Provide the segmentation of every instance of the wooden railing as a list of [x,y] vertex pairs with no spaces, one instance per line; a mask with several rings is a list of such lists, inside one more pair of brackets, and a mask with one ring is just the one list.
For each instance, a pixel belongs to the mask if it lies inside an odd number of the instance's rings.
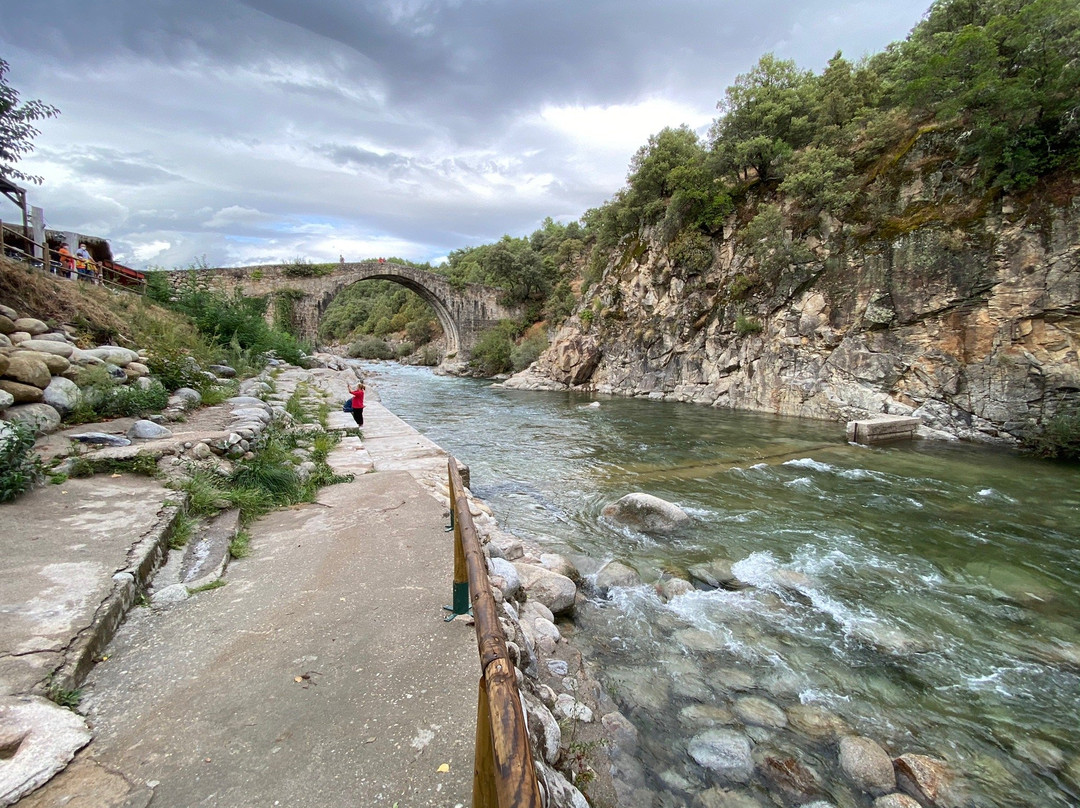
[[[57,251],[51,249],[48,244],[41,244],[30,239],[19,229],[0,223],[0,254],[22,261],[34,267],[67,278],[74,272],[79,280],[100,280],[102,284],[110,288],[141,292],[145,289],[145,276],[111,261],[87,261],[73,256],[69,259],[76,267],[64,266]],[[8,235],[16,237],[19,243],[40,250],[40,256],[32,254],[8,240]],[[77,263],[82,263],[84,267],[78,268]]]
[[453,606],[447,608],[454,616],[473,612],[482,672],[479,685],[472,808],[543,808],[513,664],[510,659],[487,573],[487,565],[471,516],[467,498],[455,458],[449,458],[449,483],[455,552],[454,563]]

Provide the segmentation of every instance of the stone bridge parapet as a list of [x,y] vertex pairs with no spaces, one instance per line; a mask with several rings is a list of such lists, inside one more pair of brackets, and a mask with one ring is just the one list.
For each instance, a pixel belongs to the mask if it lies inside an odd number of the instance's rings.
[[[318,326],[323,313],[337,294],[349,285],[366,280],[389,280],[412,290],[431,306],[444,332],[446,343],[446,360],[466,362],[480,334],[503,320],[520,316],[520,311],[503,305],[499,301],[502,290],[478,284],[454,285],[444,276],[428,271],[395,263],[372,261],[326,265],[265,265],[231,268],[180,270],[167,273],[174,288],[194,274],[212,288],[231,294],[238,289],[246,296],[258,297],[288,294],[290,299],[292,324],[299,337],[317,345],[319,341]],[[273,316],[274,308],[271,304],[267,310],[268,319]]]

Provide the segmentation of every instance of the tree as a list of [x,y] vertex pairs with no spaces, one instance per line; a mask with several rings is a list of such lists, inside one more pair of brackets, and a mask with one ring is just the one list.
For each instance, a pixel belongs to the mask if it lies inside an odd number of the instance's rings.
[[59,114],[59,110],[39,100],[32,100],[19,104],[19,92],[7,84],[6,76],[9,66],[6,61],[0,59],[0,177],[10,180],[24,181],[39,184],[43,181],[41,177],[25,173],[15,168],[13,164],[33,150],[32,139],[40,133],[32,122],[42,119],[54,117]]

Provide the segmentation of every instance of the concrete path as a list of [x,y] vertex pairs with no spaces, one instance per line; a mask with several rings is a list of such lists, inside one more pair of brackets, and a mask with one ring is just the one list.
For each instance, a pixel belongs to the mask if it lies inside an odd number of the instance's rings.
[[[280,806],[332,808],[336,806],[461,806],[470,804],[477,682],[480,672],[473,628],[464,621],[444,622],[441,606],[450,601],[453,552],[445,506],[431,495],[444,485],[447,455],[374,401],[365,411],[364,440],[346,438],[330,457],[335,469],[357,473],[356,481],[324,489],[318,502],[272,513],[249,528],[253,555],[229,565],[224,587],[202,592],[163,611],[135,608],[86,682],[82,704],[95,738],[66,771],[18,803],[25,808],[139,806]],[[351,415],[331,412],[331,428],[353,427]],[[336,387],[343,374],[327,374],[327,384]]]

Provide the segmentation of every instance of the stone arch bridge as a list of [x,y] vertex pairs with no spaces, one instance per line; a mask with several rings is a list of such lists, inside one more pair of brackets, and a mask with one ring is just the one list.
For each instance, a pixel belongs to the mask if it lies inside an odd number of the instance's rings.
[[[453,285],[442,275],[400,264],[372,261],[326,265],[265,265],[244,267],[172,271],[168,273],[174,287],[194,273],[211,287],[230,294],[238,288],[246,296],[260,297],[287,293],[290,299],[293,325],[298,336],[318,345],[318,324],[327,307],[337,294],[349,285],[366,280],[389,280],[412,290],[431,306],[444,332],[446,343],[446,359],[464,363],[480,334],[502,320],[520,316],[520,311],[503,305],[499,301],[502,290],[478,284]],[[267,308],[268,319],[273,317],[274,305]]]

